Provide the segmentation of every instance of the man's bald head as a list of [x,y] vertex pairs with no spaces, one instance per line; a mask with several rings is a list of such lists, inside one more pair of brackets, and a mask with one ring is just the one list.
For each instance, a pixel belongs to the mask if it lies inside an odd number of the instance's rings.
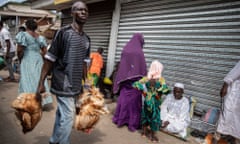
[[78,9],[79,5],[80,5],[84,4],[86,7],[86,3],[82,1],[78,1],[76,2],[72,5],[71,12],[72,12]]
[[77,1],[79,2],[75,2],[72,6],[71,12],[73,17],[73,22],[77,24],[78,25],[83,25],[86,21],[88,17],[88,8],[86,4],[82,1]]

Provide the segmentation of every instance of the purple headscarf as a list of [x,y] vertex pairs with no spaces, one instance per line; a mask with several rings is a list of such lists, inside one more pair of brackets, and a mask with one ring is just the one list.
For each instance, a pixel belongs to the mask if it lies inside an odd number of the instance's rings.
[[146,63],[143,51],[142,49],[143,49],[144,42],[143,35],[139,33],[135,33],[131,39],[122,50],[120,63],[118,69],[114,83],[113,92],[116,93],[118,92],[120,85],[120,83],[126,80],[130,80],[132,79],[141,77],[146,76],[147,72]]

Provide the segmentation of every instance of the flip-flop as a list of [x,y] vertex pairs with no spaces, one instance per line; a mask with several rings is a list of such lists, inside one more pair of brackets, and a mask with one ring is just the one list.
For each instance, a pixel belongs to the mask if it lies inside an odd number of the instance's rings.
[[18,80],[14,79],[7,79],[3,81],[7,82],[18,82]]
[[8,77],[2,79],[5,81],[5,80],[9,80],[10,79],[9,75]]

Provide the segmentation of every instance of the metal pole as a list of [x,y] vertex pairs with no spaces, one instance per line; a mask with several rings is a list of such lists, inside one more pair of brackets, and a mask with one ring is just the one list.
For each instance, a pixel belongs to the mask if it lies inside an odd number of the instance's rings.
[[117,41],[118,30],[120,17],[120,13],[121,9],[120,0],[116,0],[115,8],[113,12],[112,19],[112,23],[110,37],[108,50],[107,65],[106,72],[106,76],[110,76],[114,68],[115,55],[116,51]]
[[19,32],[18,31],[19,22],[19,18],[20,17],[16,16],[15,29],[15,33]]

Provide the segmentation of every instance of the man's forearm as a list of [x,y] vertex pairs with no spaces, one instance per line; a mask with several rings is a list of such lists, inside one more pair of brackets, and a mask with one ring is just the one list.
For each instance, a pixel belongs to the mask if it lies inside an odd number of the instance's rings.
[[225,81],[220,91],[220,96],[223,97],[227,94],[228,85]]
[[10,52],[10,45],[11,47],[10,42],[9,40],[6,40],[6,48],[7,46],[6,54],[7,56]]
[[40,77],[40,81],[39,82],[40,84],[44,83],[44,81],[50,70],[52,68],[53,62],[50,61],[46,59],[44,59],[44,63],[42,69]]

